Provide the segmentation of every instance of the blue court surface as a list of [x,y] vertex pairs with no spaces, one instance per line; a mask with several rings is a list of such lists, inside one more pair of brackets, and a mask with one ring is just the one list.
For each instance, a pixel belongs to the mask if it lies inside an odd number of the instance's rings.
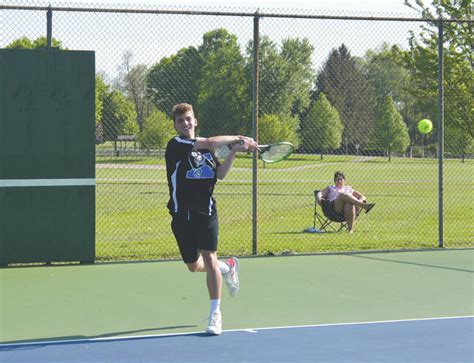
[[0,345],[0,362],[202,362],[474,362],[474,316],[426,319],[350,323],[230,330],[225,331],[219,336],[208,336],[203,333],[192,333],[74,340],[66,341],[49,341],[29,343],[5,344]]

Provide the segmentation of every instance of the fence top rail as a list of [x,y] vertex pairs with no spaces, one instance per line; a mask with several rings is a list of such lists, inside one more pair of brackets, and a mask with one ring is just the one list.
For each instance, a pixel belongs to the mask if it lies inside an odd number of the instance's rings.
[[438,18],[437,19],[429,18],[395,17],[356,16],[317,15],[314,15],[266,13],[262,13],[258,10],[254,12],[228,12],[214,11],[182,10],[146,9],[119,8],[102,8],[80,7],[64,7],[42,6],[8,5],[0,5],[0,10],[18,10],[41,11],[85,12],[116,13],[141,14],[155,14],[201,16],[220,16],[272,18],[316,19],[325,20],[346,20],[369,21],[392,21],[415,22],[419,22],[468,23],[473,23],[474,19],[452,19]]

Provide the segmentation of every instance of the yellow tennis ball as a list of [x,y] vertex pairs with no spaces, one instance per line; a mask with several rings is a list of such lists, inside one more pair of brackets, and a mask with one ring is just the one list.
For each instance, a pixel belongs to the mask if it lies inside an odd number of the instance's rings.
[[433,126],[431,121],[427,119],[423,119],[419,121],[418,126],[418,130],[423,134],[427,134],[432,131]]

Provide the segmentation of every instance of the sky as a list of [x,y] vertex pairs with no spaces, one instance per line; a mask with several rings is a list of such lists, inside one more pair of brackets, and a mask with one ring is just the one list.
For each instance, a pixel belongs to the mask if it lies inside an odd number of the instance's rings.
[[[225,2],[221,0],[100,0],[22,0],[14,0],[11,2],[28,4],[43,3],[49,3],[53,5],[77,3],[87,3],[97,5],[101,3],[128,4],[144,4],[148,5],[153,4],[157,6],[204,6],[260,8],[269,9],[303,9],[356,12],[392,13],[416,16],[415,12],[404,4],[404,0],[293,0],[289,1],[265,0],[237,0]],[[429,3],[432,1],[428,0],[424,3]]]
[[[224,27],[237,36],[243,50],[253,35],[252,18],[198,17],[187,18],[186,22],[176,26],[176,20],[184,18],[177,16],[162,16],[157,23],[155,17],[147,14],[130,15],[66,12],[56,12],[53,16],[53,37],[60,39],[68,49],[95,50],[97,70],[114,78],[126,52],[130,51],[133,55],[133,64],[143,64],[150,66],[164,57],[172,56],[180,49],[201,44],[203,34],[213,29]],[[289,1],[265,0],[236,0],[232,1],[214,0],[4,0],[3,4],[25,5],[43,7],[48,5],[57,6],[78,7],[139,8],[168,10],[172,9],[181,10],[192,6],[196,10],[240,12],[252,14],[258,9],[263,14],[279,13],[294,14],[328,15],[419,18],[419,14],[405,5],[403,0],[293,0]],[[331,50],[345,43],[353,56],[363,56],[367,49],[375,49],[384,43],[407,46],[408,31],[415,28],[420,23],[400,22],[311,21],[287,19],[263,18],[260,25],[260,32],[279,44],[285,38],[308,38],[314,48],[312,60],[315,68],[320,67]],[[45,33],[45,17],[43,13],[34,12],[10,13],[4,12],[2,15],[10,31],[6,35],[0,36],[0,43],[6,43],[24,36],[34,39]]]

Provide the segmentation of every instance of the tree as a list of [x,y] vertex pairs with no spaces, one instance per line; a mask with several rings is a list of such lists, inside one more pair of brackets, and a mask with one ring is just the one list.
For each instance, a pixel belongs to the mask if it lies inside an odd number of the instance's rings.
[[[426,6],[423,0],[405,0],[405,5],[419,12],[423,18],[433,19],[426,25],[422,25],[422,31],[420,35],[422,43],[427,44],[433,39],[437,37],[438,30],[436,20],[440,18],[449,19],[459,19],[472,20],[473,12],[472,0],[433,0],[430,6]],[[474,68],[474,54],[471,49],[474,43],[474,37],[472,29],[472,23],[467,22],[445,22],[443,25],[443,33],[445,40],[471,64],[471,68]]]
[[374,109],[376,114],[383,103],[386,97],[391,96],[398,110],[403,117],[405,122],[408,126],[411,140],[415,140],[419,135],[417,128],[417,123],[419,120],[413,113],[415,101],[409,92],[412,87],[412,82],[409,70],[403,65],[400,48],[397,46],[390,46],[385,43],[376,50],[368,50],[365,55],[362,64],[363,73],[371,86],[375,101],[375,105]]
[[462,130],[457,127],[452,127],[448,126],[445,130],[445,150],[451,153],[455,156],[461,156],[461,161],[464,162],[465,161],[465,157],[474,151],[474,140],[469,133]]
[[338,49],[334,49],[330,54],[317,78],[314,98],[318,97],[319,93],[324,93],[329,101],[337,110],[344,125],[343,140],[345,148],[345,152],[349,152],[348,147],[367,144],[373,130],[373,121],[374,113],[371,89],[355,59],[350,53],[346,46],[343,44]]
[[103,100],[102,123],[104,139],[106,141],[115,141],[118,135],[135,135],[138,131],[138,127],[135,121],[136,119],[136,115],[133,104],[120,92],[116,90],[110,92],[105,94]]
[[391,162],[391,152],[404,152],[409,145],[410,141],[407,127],[406,126],[401,115],[395,108],[392,97],[388,96],[385,100],[376,118],[374,137],[375,141],[374,142],[377,146],[381,145],[388,154],[389,160]]
[[143,125],[143,129],[139,132],[138,139],[142,148],[149,150],[152,149],[160,149],[165,147],[168,141],[172,138],[175,133],[172,120],[163,112],[154,109],[145,119]]
[[143,64],[139,64],[134,66],[132,64],[132,53],[128,50],[123,56],[123,61],[120,67],[117,81],[117,88],[123,92],[133,103],[137,117],[137,123],[139,130],[143,130],[143,120],[151,111],[151,103],[148,101],[146,89],[146,79],[148,71],[147,66]]
[[[300,114],[309,106],[310,100],[311,89],[314,82],[314,73],[312,66],[311,57],[314,49],[307,39],[295,39],[289,38],[282,41],[281,50],[267,35],[261,38],[259,54],[260,66],[260,79],[259,83],[260,91],[260,114],[294,115]],[[247,48],[248,60],[247,67],[247,75],[251,80],[253,69],[253,44],[251,41]]]
[[[25,36],[21,38],[15,40],[5,47],[11,49],[42,49],[46,48],[47,44],[47,38],[43,36],[39,37],[34,40],[32,40]],[[65,49],[62,44],[62,42],[52,37],[52,47],[54,48]]]
[[202,60],[199,51],[194,47],[182,48],[176,55],[161,59],[158,63],[151,67],[146,78],[146,86],[147,94],[157,109],[163,111],[170,117],[172,108],[175,104],[185,102],[197,106],[197,102],[199,91],[199,85],[201,77]]
[[[414,100],[414,113],[424,117],[431,118],[435,123],[438,118],[437,90],[438,70],[438,25],[436,19],[441,18],[472,19],[472,0],[433,0],[431,6],[425,6],[423,1],[419,0],[413,1],[406,0],[405,4],[418,11],[424,17],[433,20],[422,26],[422,32],[418,35],[412,34],[410,40],[410,50],[403,53],[403,59],[405,67],[410,70],[413,81],[413,87],[411,87],[411,95]],[[447,147],[452,141],[446,137],[453,137],[458,140],[461,134],[465,134],[466,145],[470,143],[468,139],[474,137],[474,62],[472,48],[473,40],[472,23],[460,21],[443,23],[444,53],[444,117],[446,132],[445,142]],[[437,133],[431,133],[428,141],[435,139]]]
[[96,134],[96,143],[99,144],[104,141],[104,132],[102,124],[103,105],[103,101],[106,95],[109,91],[109,87],[104,81],[102,75],[96,75],[95,80],[95,112]]
[[199,131],[205,136],[220,134],[248,134],[251,129],[251,104],[247,89],[247,84],[252,81],[246,77],[244,72],[245,60],[241,53],[236,36],[223,29],[219,29],[206,33],[203,37],[203,44],[198,48],[203,63],[201,77],[199,84],[199,93],[197,107],[198,118],[202,120],[199,124]]
[[312,151],[319,150],[321,154],[321,161],[323,158],[323,153],[331,149],[338,149],[341,145],[344,126],[340,119],[338,112],[330,103],[327,99],[324,93],[320,93],[319,98],[310,108],[304,119],[302,131],[303,145],[303,149]]
[[299,121],[296,117],[265,114],[259,120],[258,140],[260,144],[269,144],[284,141],[291,142],[296,148],[301,143],[297,132]]
[[105,96],[109,91],[109,87],[105,82],[102,75],[97,74],[95,78],[95,118],[96,122],[101,122],[102,118],[103,108],[103,101]]

